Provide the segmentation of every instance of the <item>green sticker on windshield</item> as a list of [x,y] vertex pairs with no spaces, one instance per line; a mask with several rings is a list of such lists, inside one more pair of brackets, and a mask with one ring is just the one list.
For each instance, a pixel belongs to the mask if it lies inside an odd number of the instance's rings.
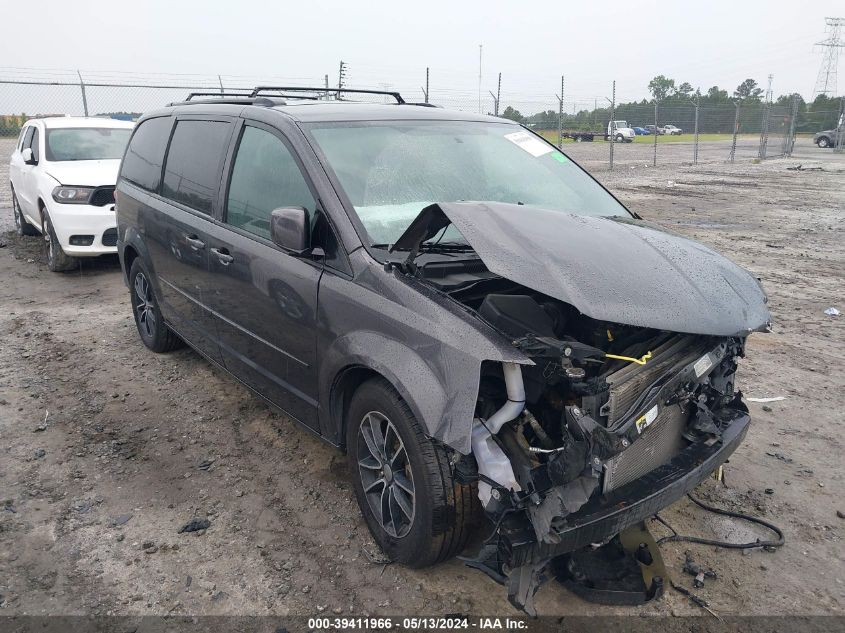
[[552,154],[552,158],[557,161],[561,163],[565,163],[568,162],[568,158],[563,154],[559,152],[556,152]]

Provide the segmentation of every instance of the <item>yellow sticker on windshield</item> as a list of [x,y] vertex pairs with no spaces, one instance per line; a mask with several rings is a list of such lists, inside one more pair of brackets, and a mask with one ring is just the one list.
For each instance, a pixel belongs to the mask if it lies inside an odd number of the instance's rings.
[[538,157],[554,151],[554,147],[544,142],[533,134],[526,131],[505,134],[505,138],[533,156]]

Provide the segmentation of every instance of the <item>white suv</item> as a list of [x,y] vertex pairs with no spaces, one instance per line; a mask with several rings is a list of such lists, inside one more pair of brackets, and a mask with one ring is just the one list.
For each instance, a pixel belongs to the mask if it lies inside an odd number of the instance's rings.
[[19,235],[43,235],[47,246],[47,257],[50,270],[59,272],[75,268],[77,257],[115,253],[117,237],[113,195],[120,162],[134,126],[132,122],[101,118],[53,117],[26,121],[10,160],[10,175],[15,222]]

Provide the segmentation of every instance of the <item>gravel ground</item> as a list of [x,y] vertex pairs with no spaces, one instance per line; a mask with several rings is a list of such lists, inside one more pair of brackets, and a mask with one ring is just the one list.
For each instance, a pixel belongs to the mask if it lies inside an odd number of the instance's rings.
[[[376,551],[356,506],[341,453],[262,405],[234,382],[187,349],[163,356],[149,353],[137,338],[116,259],[90,261],[76,274],[50,274],[38,238],[18,239],[13,233],[9,208],[0,208],[0,269],[0,455],[0,614],[188,614],[203,615],[432,614],[514,614],[501,587],[455,560],[425,571],[372,563],[365,553]],[[607,187],[641,215],[717,248],[761,277],[771,299],[775,332],[751,336],[739,383],[749,397],[783,396],[787,399],[767,405],[750,404],[754,420],[749,436],[726,467],[726,485],[706,481],[697,494],[723,507],[751,512],[783,526],[788,544],[778,551],[741,553],[699,546],[665,545],[665,559],[676,581],[691,588],[691,579],[680,572],[685,550],[719,574],[698,591],[719,614],[843,614],[843,530],[841,413],[845,408],[845,318],[824,315],[830,305],[845,311],[845,186],[845,156],[802,147],[807,157],[753,163],[622,169],[597,174]],[[699,609],[675,591],[642,608],[590,605],[551,582],[537,594],[540,614],[701,614]],[[682,533],[743,540],[767,534],[701,511],[684,499],[661,514]],[[179,529],[194,517],[211,521],[207,530],[179,534]],[[8,192],[0,186],[0,207],[8,207]],[[797,163],[824,171],[789,171]],[[652,523],[656,536],[667,532]]]

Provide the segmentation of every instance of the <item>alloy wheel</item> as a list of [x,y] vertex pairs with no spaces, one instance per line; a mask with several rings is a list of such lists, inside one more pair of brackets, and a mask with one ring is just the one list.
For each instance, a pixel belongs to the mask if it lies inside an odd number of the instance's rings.
[[134,286],[134,305],[139,327],[150,340],[155,336],[156,328],[156,318],[154,308],[154,301],[150,284],[143,273],[139,272],[135,277]]
[[406,449],[395,427],[385,415],[379,412],[371,411],[361,420],[358,430],[357,454],[358,468],[365,496],[373,513],[386,533],[395,538],[404,537],[410,531],[415,515],[415,489],[411,467]]

